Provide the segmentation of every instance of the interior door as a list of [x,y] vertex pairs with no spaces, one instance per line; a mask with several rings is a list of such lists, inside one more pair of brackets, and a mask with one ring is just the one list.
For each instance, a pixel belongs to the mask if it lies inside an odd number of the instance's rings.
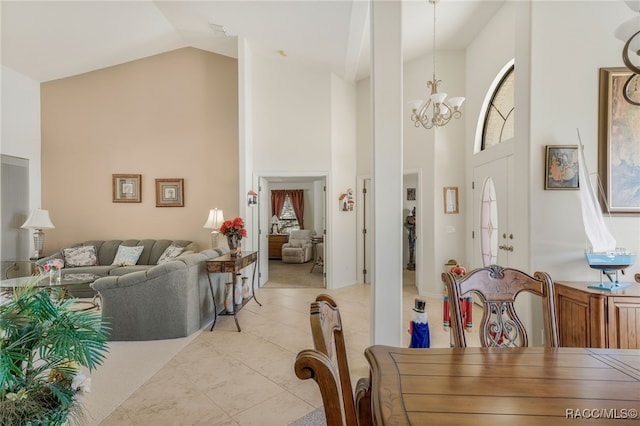
[[259,286],[263,286],[268,280],[268,274],[269,270],[268,263],[268,239],[270,223],[271,205],[269,186],[269,182],[264,177],[259,177],[259,239],[259,249],[260,253],[259,258]]
[[474,252],[473,267],[481,267],[496,264],[503,266],[509,266],[509,255],[514,249],[514,243],[515,237],[509,228],[509,203],[510,195],[509,176],[513,176],[513,156],[506,156],[474,167],[474,219]]
[[364,207],[363,218],[364,216],[362,233],[364,250],[363,251],[364,262],[363,263],[363,283],[371,283],[373,278],[373,268],[371,267],[373,255],[373,235],[371,234],[373,221],[372,212],[373,212],[372,187],[372,182],[371,178],[366,178],[363,183],[363,209]]

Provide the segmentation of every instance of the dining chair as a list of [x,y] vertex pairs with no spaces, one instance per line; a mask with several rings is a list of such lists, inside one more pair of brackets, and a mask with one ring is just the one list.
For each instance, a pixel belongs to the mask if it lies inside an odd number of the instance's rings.
[[313,342],[315,349],[301,351],[296,359],[295,368],[297,376],[301,379],[313,378],[317,383],[321,392],[328,426],[338,425],[357,426],[365,426],[372,425],[370,378],[362,378],[358,380],[354,396],[348,365],[347,354],[340,313],[335,300],[327,294],[321,294],[310,305],[310,319]]
[[[480,344],[484,347],[511,347],[528,346],[529,340],[525,327],[516,312],[514,304],[517,296],[524,291],[539,296],[542,300],[545,336],[545,347],[559,347],[559,339],[555,300],[554,283],[546,272],[536,272],[533,277],[519,270],[511,268],[504,268],[498,265],[491,266],[476,269],[459,278],[447,271],[441,275],[446,286],[450,300],[458,300],[462,297],[477,295],[483,307],[483,315],[479,330]],[[454,347],[466,347],[463,319],[463,314],[458,303],[450,303],[452,335]]]

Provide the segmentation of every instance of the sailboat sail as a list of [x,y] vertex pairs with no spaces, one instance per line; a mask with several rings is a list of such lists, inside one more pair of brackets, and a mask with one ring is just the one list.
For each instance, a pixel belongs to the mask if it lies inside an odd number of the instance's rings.
[[604,274],[611,270],[616,270],[623,269],[635,263],[635,255],[625,250],[616,247],[616,241],[609,231],[604,220],[599,204],[589,178],[589,173],[584,155],[584,148],[578,130],[579,148],[579,171],[580,193],[583,221],[586,235],[591,244],[591,250],[585,252],[586,257],[590,267],[596,269],[600,269]]
[[586,164],[584,153],[584,147],[580,139],[579,152],[579,167],[580,197],[582,210],[582,214],[585,231],[594,252],[611,252],[616,250],[616,241],[609,231],[604,221],[602,213],[589,178],[589,173]]

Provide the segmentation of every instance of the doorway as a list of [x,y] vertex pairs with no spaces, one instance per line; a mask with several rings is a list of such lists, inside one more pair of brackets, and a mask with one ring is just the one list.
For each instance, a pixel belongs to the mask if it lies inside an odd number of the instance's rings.
[[[326,262],[327,256],[324,252],[327,246],[324,240],[326,236],[326,176],[318,175],[277,175],[270,176],[264,175],[259,177],[260,207],[259,219],[260,241],[260,286],[267,288],[326,288]],[[305,251],[309,249],[310,257],[304,254],[301,262],[282,261],[282,246],[289,242],[291,234],[301,228],[311,231],[314,238],[310,245],[305,245]],[[290,199],[286,199],[279,216],[274,214],[272,206],[272,192],[277,191],[284,193],[301,190],[303,195],[302,226],[292,207]]]

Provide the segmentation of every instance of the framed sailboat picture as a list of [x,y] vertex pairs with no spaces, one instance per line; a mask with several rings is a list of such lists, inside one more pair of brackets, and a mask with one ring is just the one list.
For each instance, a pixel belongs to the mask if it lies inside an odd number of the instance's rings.
[[640,178],[640,107],[633,105],[626,101],[623,95],[623,88],[632,73],[626,68],[601,68],[599,78],[599,115],[598,170],[603,190],[600,196],[600,201],[603,211],[615,214],[640,214],[640,189],[638,185]]

